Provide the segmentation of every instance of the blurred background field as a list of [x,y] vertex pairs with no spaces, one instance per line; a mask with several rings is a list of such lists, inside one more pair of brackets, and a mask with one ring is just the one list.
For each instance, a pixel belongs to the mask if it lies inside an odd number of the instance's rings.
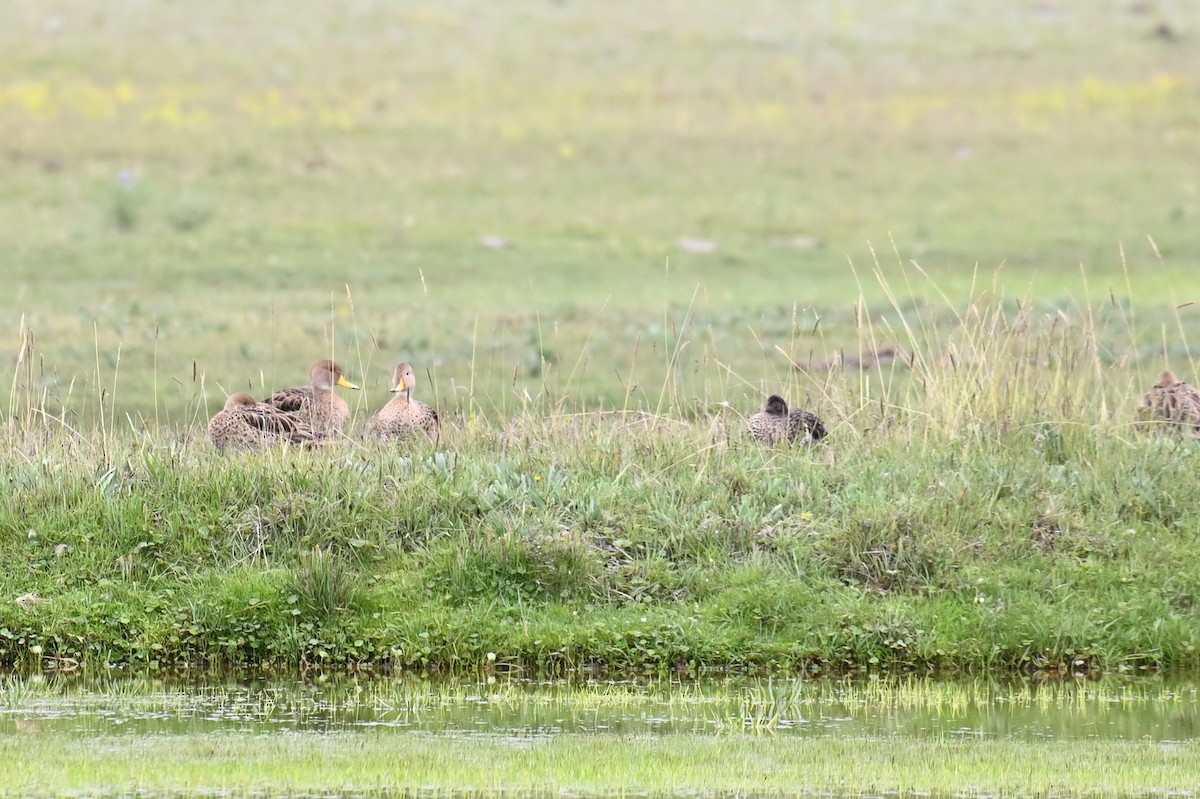
[[360,418],[384,403],[392,365],[410,359],[427,381],[419,390],[449,415],[501,418],[527,406],[702,411],[723,402],[749,412],[774,390],[819,407],[849,395],[869,397],[910,379],[896,364],[865,374],[791,368],[894,343],[924,362],[957,368],[962,339],[995,340],[981,319],[1033,326],[1077,343],[1085,359],[1053,365],[1058,380],[1085,364],[1088,383],[1120,410],[1168,363],[1191,380],[1200,246],[1200,29],[1190,0],[926,2],[677,0],[650,4],[536,0],[505,2],[188,3],[13,0],[0,9],[0,326],[13,416],[23,403],[44,407],[85,428],[103,415],[167,429],[197,426],[235,390],[266,391],[302,382],[312,361],[333,355],[366,390],[351,397]]

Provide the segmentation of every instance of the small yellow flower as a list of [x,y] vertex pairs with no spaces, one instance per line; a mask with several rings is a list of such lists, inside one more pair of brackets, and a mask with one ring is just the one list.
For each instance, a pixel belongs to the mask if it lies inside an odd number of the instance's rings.
[[151,111],[146,112],[143,116],[143,122],[159,122],[171,126],[179,125],[183,120],[183,114],[179,106],[175,103],[171,101],[167,101]]
[[114,86],[113,94],[116,100],[122,103],[132,103],[136,98],[136,93],[131,83],[126,80],[122,80]]

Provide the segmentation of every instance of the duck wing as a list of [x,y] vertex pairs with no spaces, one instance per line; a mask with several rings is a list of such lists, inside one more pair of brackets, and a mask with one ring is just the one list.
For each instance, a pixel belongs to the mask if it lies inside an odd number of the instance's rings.
[[310,442],[318,438],[311,426],[299,416],[265,403],[260,403],[254,407],[241,411],[242,418],[245,424],[259,433],[266,436],[283,439],[296,443]]
[[1186,383],[1178,383],[1164,390],[1166,395],[1163,402],[1163,415],[1166,420],[1176,424],[1193,427],[1200,427],[1200,390]]
[[789,414],[789,437],[793,439],[803,437],[815,442],[827,437],[827,431],[822,421],[815,413],[802,409],[792,409]]
[[311,400],[312,394],[312,387],[298,386],[277,391],[265,399],[261,404],[267,405],[288,413],[296,413],[304,410]]

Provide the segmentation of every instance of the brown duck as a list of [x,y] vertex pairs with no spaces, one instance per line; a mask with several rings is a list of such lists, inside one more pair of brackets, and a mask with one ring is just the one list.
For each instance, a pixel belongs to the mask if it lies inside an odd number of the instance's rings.
[[217,448],[222,451],[230,450],[241,451],[254,450],[280,442],[299,444],[317,443],[320,438],[306,422],[299,417],[258,401],[248,393],[238,392],[229,397],[222,410],[212,417],[208,426],[209,437]]
[[347,380],[340,365],[330,360],[320,360],[310,368],[310,385],[299,386],[278,391],[265,399],[264,403],[286,413],[295,414],[310,425],[320,435],[340,433],[350,417],[350,410],[346,401],[332,391],[334,385],[355,390],[359,388]]
[[1200,435],[1200,390],[1178,379],[1174,372],[1167,370],[1161,373],[1159,381],[1141,397],[1138,407],[1138,417],[1143,426],[1160,425],[1165,429],[1182,434]]
[[372,417],[368,425],[368,433],[383,440],[406,438],[417,433],[423,433],[436,441],[441,431],[437,413],[431,406],[412,397],[416,381],[413,367],[406,361],[395,367],[392,392],[396,395]]
[[807,410],[796,408],[790,409],[784,399],[777,395],[772,395],[768,399],[763,411],[750,416],[747,422],[748,433],[761,443],[774,445],[785,441],[790,443],[798,441],[810,446],[828,435],[820,418]]

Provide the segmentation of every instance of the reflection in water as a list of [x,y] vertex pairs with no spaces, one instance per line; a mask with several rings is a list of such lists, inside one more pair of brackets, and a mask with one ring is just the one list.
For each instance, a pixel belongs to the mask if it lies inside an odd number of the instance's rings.
[[965,737],[1027,740],[1084,738],[1171,741],[1200,739],[1198,682],[1148,678],[1055,683],[884,679],[861,681],[789,680],[735,680],[692,683],[539,683],[527,681],[436,682],[414,678],[379,680],[334,679],[326,682],[224,681],[186,684],[142,678],[95,680],[33,678],[0,680],[0,734],[49,732],[75,734],[179,735],[231,731],[267,733],[293,731],[374,730],[382,732],[467,735],[480,734],[525,738],[565,733],[710,734],[748,731],[780,735],[868,737]]

